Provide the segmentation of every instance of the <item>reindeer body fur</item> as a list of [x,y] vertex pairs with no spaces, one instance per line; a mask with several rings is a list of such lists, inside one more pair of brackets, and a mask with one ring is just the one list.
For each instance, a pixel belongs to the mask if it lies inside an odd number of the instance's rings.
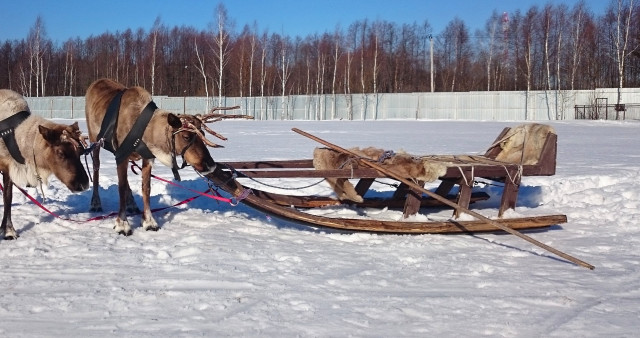
[[[56,123],[32,114],[19,124],[14,130],[14,135],[20,151],[25,160],[24,164],[17,162],[11,155],[4,142],[0,140],[0,170],[3,174],[5,193],[5,211],[3,219],[2,228],[6,238],[18,238],[10,219],[10,213],[12,189],[11,185],[36,187],[41,184],[48,184],[49,177],[54,173],[73,191],[81,191],[88,188],[88,177],[79,159],[78,149],[74,146],[75,154],[67,153],[70,157],[61,161],[74,162],[67,168],[60,168],[60,162],[52,160],[52,156],[58,156],[52,148],[52,139],[46,140],[42,130],[49,130],[59,136],[58,145],[64,139],[73,138],[77,144],[79,132],[77,123],[69,126]],[[21,111],[30,111],[26,102],[20,94],[10,90],[2,89],[0,93],[0,120],[3,120]]]
[[[185,120],[195,124],[199,123],[193,116],[185,115],[175,115],[163,109],[158,109],[154,113],[141,138],[153,155],[164,165],[172,167],[174,156],[184,153],[184,160],[204,175],[215,168],[215,164],[203,142],[199,139],[191,140],[192,133],[179,131]],[[123,91],[117,122],[113,137],[114,149],[118,148],[125,138],[147,104],[152,101],[151,93],[140,87],[128,87],[108,79],[100,79],[91,84],[86,93],[86,104],[85,109],[90,141],[95,143],[109,104],[119,91]],[[118,178],[120,201],[120,208],[115,228],[117,232],[128,235],[132,232],[126,217],[126,211],[137,210],[127,179],[128,162],[124,161],[118,165]],[[154,159],[142,159],[142,191],[144,207],[142,225],[145,230],[157,230],[157,224],[151,214],[149,203],[151,167]],[[94,150],[94,186],[91,206],[92,210],[102,210],[97,186],[100,164],[99,157],[100,147]],[[135,152],[129,155],[129,160],[138,160],[142,157]]]

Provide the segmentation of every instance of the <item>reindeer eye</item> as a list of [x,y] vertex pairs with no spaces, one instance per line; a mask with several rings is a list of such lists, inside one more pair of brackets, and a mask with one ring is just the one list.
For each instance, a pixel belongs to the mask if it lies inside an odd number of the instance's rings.
[[56,156],[60,159],[64,159],[65,157],[65,155],[62,149],[57,149],[55,150]]
[[182,136],[185,141],[189,141],[193,139],[196,136],[193,133],[189,132],[184,132],[186,133],[182,133]]

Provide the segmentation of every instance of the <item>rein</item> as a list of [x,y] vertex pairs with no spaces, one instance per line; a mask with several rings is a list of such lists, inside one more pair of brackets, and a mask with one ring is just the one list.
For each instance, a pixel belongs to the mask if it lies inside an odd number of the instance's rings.
[[[47,208],[40,202],[35,198],[29,194],[26,190],[14,184],[15,187],[19,190],[30,200],[36,205],[40,208],[48,213],[54,217],[62,220],[67,221],[78,223],[84,223],[99,220],[103,220],[118,215],[117,211],[112,212],[108,214],[93,217],[83,220],[79,220],[63,217],[53,212]],[[197,195],[174,204],[173,205],[157,208],[152,209],[151,212],[157,212],[188,203],[201,196],[202,195]],[[128,216],[143,214],[141,210],[140,212],[128,214]],[[0,191],[4,192],[3,184],[0,184]]]
[[[204,196],[215,200],[229,203],[232,206],[237,206],[242,199],[247,197],[243,195],[233,199],[223,197],[214,189],[210,186],[205,190],[201,192],[196,190],[185,187],[176,183],[157,176],[152,174],[151,176],[156,179],[180,188],[196,193],[196,195],[169,206],[162,207],[151,209],[152,214],[153,213],[161,211],[181,205],[186,204],[202,196]],[[31,195],[24,189],[14,184],[15,187],[21,192],[31,201],[40,208],[48,213],[55,218],[76,223],[84,223],[94,221],[107,219],[118,215],[117,210],[108,214],[93,217],[83,220],[79,220],[63,217],[48,209],[44,205]],[[134,174],[139,175],[135,168],[141,169],[137,163],[131,161],[131,169]],[[128,216],[139,215],[144,211],[128,214]],[[4,188],[0,182],[0,191],[4,192]],[[215,195],[209,194],[210,191],[215,193]]]
[[[236,199],[231,199],[223,197],[213,188],[210,185],[209,188],[203,192],[201,192],[186,187],[174,182],[152,174],[150,175],[155,179],[163,182],[195,193],[215,200],[224,202],[228,203],[233,206],[237,206],[238,204],[244,197],[240,196]],[[142,169],[136,162],[130,161],[131,165],[130,167],[132,172],[137,175],[139,174],[135,169]],[[216,194],[214,195],[206,193],[210,191]]]

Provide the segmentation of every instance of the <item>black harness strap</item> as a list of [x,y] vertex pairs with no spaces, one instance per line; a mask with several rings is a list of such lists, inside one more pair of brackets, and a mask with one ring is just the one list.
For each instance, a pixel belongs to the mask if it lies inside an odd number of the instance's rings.
[[116,163],[119,164],[126,160],[131,153],[135,152],[145,159],[151,159],[155,157],[142,140],[142,137],[147,126],[154,113],[158,108],[154,102],[150,101],[137,119],[129,132],[124,139],[122,143],[114,153],[116,159]]
[[121,100],[124,90],[120,90],[116,95],[111,101],[108,107],[102,122],[100,131],[97,137],[97,141],[104,139],[103,147],[107,150],[113,153],[115,152],[115,141],[113,137],[117,124]]
[[3,140],[7,149],[14,160],[21,164],[25,163],[24,157],[22,156],[15,138],[15,128],[23,122],[27,118],[31,115],[29,111],[21,111],[1,121],[0,122],[0,136]]
[[[115,155],[117,164],[121,163],[127,159],[131,153],[136,152],[143,158],[148,159],[156,158],[148,148],[146,144],[142,141],[142,137],[147,126],[154,113],[158,108],[156,104],[152,101],[147,104],[123,141],[116,149],[114,137],[114,131],[117,126],[117,122],[121,103],[121,98],[124,92],[124,90],[117,93],[110,103],[108,107],[101,125],[101,129],[97,137],[98,141],[104,138],[104,142],[103,147]],[[176,180],[180,181],[180,177],[178,173],[178,167],[173,156],[173,162],[172,171]],[[187,145],[183,152],[183,155],[188,147]],[[182,168],[184,168],[184,162]]]
[[183,160],[182,166],[178,167],[176,157],[177,157],[175,153],[177,152],[175,144],[175,139],[176,133],[173,133],[171,137],[172,167],[171,169],[175,179],[178,181],[182,181],[179,174],[177,170],[185,168],[188,164],[184,159],[184,155],[188,149],[188,148],[192,146],[195,141],[195,137],[191,139],[191,140],[183,149],[180,154]]

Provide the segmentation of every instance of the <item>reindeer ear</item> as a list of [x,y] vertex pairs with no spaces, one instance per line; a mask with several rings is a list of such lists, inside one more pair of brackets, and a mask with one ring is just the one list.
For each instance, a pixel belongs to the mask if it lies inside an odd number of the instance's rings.
[[41,125],[39,125],[39,131],[40,133],[47,142],[51,144],[55,144],[59,142],[60,136],[60,132],[53,129],[51,129]]
[[167,117],[167,120],[170,126],[177,129],[178,128],[182,127],[182,122],[179,117],[171,113],[169,113]]
[[70,127],[71,127],[73,131],[77,131],[79,130],[79,126],[77,121],[73,123]]

